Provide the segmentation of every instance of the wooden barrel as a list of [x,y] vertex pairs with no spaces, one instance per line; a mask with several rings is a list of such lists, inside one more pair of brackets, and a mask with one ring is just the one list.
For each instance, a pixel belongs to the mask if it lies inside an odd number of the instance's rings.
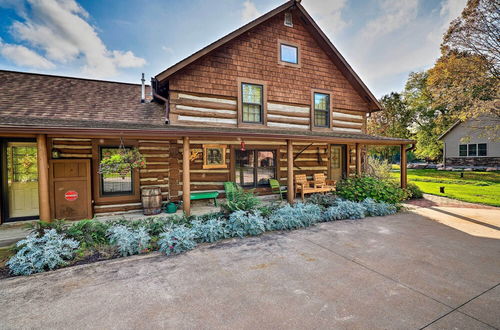
[[144,187],[141,194],[142,200],[142,204],[144,212],[144,215],[152,215],[161,213],[162,209],[162,202],[161,187],[150,186],[152,187]]

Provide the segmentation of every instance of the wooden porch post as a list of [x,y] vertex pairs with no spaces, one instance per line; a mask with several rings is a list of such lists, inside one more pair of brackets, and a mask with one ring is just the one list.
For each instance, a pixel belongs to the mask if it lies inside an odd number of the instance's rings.
[[183,137],[183,195],[183,210],[188,217],[190,214],[190,152],[189,137]]
[[356,144],[356,172],[357,176],[361,176],[362,172],[361,165],[362,158],[361,160],[361,144],[357,143]]
[[293,170],[294,166],[293,165],[294,160],[293,159],[293,147],[292,140],[288,139],[290,140],[287,140],[287,190],[287,201],[291,204],[293,204],[295,195],[294,191]]
[[38,185],[39,207],[39,219],[43,221],[51,221],[50,210],[49,187],[49,174],[48,163],[47,140],[46,135],[40,133],[37,137],[37,147],[38,169]]
[[407,160],[406,149],[406,145],[402,144],[400,147],[400,172],[401,188],[406,188],[407,186]]

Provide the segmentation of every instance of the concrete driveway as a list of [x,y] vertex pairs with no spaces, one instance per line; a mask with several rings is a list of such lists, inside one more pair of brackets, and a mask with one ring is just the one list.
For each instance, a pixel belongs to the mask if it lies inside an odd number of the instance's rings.
[[481,329],[500,328],[500,240],[474,236],[413,213],[403,213],[394,216],[370,218],[358,221],[342,221],[322,224],[309,229],[283,233],[271,233],[259,237],[231,240],[204,246],[183,255],[166,257],[156,254],[126,258],[70,268],[29,277],[11,278],[0,281],[1,328],[61,328],[142,329],[173,328],[244,328],[248,329],[329,328],[439,329],[444,328]]

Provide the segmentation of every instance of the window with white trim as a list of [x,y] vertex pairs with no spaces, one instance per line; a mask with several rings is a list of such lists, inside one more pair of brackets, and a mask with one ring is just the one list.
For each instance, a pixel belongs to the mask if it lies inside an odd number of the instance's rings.
[[459,156],[462,157],[470,157],[483,156],[487,156],[487,144],[485,143],[481,143],[477,144],[460,144],[459,147]]

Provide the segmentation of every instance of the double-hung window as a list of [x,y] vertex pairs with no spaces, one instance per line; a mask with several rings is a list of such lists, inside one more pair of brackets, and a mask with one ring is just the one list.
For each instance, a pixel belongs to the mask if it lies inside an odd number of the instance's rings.
[[323,93],[318,93],[314,92],[314,126],[317,127],[326,127],[326,128],[330,126],[330,95]]
[[263,123],[263,85],[244,83],[243,82],[241,86],[242,108],[242,121],[245,123]]

